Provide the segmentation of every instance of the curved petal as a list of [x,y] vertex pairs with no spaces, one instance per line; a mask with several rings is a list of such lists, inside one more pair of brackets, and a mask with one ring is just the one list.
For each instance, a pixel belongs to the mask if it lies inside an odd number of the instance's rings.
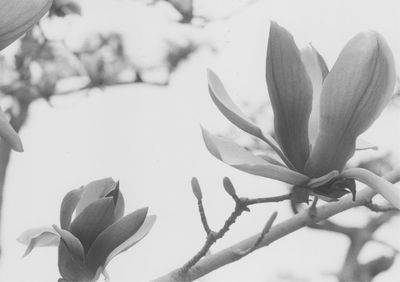
[[365,184],[374,190],[381,195],[390,203],[396,208],[400,209],[400,189],[393,184],[375,174],[368,170],[360,168],[352,168],[342,172],[341,176],[355,179]]
[[114,222],[115,214],[114,215],[115,207],[113,199],[114,198],[109,197],[103,198],[92,203],[83,210],[75,219],[71,224],[69,229],[71,233],[79,239],[83,246],[85,253],[88,251],[91,245],[95,240],[100,233],[107,228]]
[[114,215],[115,213],[114,222],[119,220],[120,219],[124,216],[125,208],[125,201],[123,195],[119,190],[118,192],[118,196],[117,201],[115,204],[115,210]]
[[22,0],[0,0],[0,50],[2,50],[22,35],[45,15],[51,6],[53,0],[28,0],[30,1]]
[[281,166],[272,164],[261,158],[256,156],[242,147],[226,139],[220,138],[213,135],[204,129],[202,129],[202,132],[205,144],[210,153],[220,160],[233,167],[248,173],[273,179],[285,182],[294,185],[299,185],[307,183],[310,179],[308,177],[295,171],[289,169]]
[[10,124],[6,116],[2,111],[0,108],[0,135],[3,140],[15,151],[20,152],[24,152],[22,142],[18,134]]
[[27,256],[35,247],[58,246],[60,237],[57,232],[55,232],[53,228],[46,227],[42,228],[35,228],[27,230],[18,237],[17,241],[28,246],[23,256]]
[[127,240],[113,250],[107,258],[104,266],[107,266],[110,261],[117,255],[127,250],[144,238],[150,231],[154,224],[156,220],[156,216],[152,215],[151,216],[147,216],[143,224],[138,231]]
[[123,217],[125,209],[125,201],[123,196],[119,189],[119,181],[117,181],[115,188],[115,189],[108,193],[105,197],[113,197],[115,206],[114,217],[114,222],[118,220]]
[[306,162],[309,156],[308,123],[312,107],[312,85],[301,59],[300,53],[290,33],[274,22],[271,22],[268,44],[266,68],[266,77],[269,95],[274,113],[274,120],[275,132],[279,143],[285,154],[298,171],[303,171]]
[[313,92],[312,97],[312,109],[309,120],[308,129],[308,133],[310,144],[313,145],[317,136],[319,127],[320,111],[320,99],[322,87],[323,82],[325,78],[329,71],[324,60],[314,47],[310,43],[310,45],[306,47],[301,50],[301,56],[303,63],[310,78],[312,83]]
[[321,96],[321,115],[319,133],[315,145],[312,150],[305,172],[310,176],[319,176],[327,173],[332,170],[342,170],[348,159],[354,154],[356,138],[369,127],[380,114],[388,102],[393,92],[395,81],[395,72],[393,55],[382,36],[372,31],[359,34],[349,41],[342,51],[332,69],[324,81]]
[[93,181],[89,183],[84,187],[84,191],[80,200],[76,208],[76,215],[79,215],[88,205],[97,200],[103,197],[112,191],[116,186],[116,182],[111,178],[103,178],[105,179],[101,179]]
[[84,189],[83,191],[83,186],[81,187],[73,190],[67,193],[63,198],[60,210],[60,225],[62,229],[69,229],[69,228],[71,221],[72,215],[78,203],[82,196]]
[[78,260],[83,262],[84,260],[84,250],[82,245],[78,238],[73,235],[72,233],[67,230],[61,229],[55,225],[53,225],[54,230],[60,235],[62,243],[63,242],[64,243],[70,254],[77,258]]
[[147,214],[148,208],[142,208],[124,217],[110,226],[100,234],[92,245],[87,254],[86,259],[86,264],[91,271],[96,272],[98,268],[104,266],[109,255],[119,246],[127,240],[138,231],[141,226],[142,226]]
[[224,116],[230,121],[238,127],[244,131],[254,136],[259,138],[264,141],[271,146],[272,149],[276,152],[289,168],[295,169],[293,165],[287,158],[280,149],[278,144],[273,140],[273,138],[264,134],[261,128],[260,128],[245,116],[245,115],[232,100],[226,90],[218,76],[212,71],[208,70],[207,72],[208,76],[208,80],[209,92],[211,97],[215,104]]
[[79,240],[73,234],[66,230],[61,229],[54,225],[53,227],[61,237],[58,254],[58,263],[59,271],[61,275],[65,280],[70,281],[92,281],[94,274],[85,266],[84,262],[84,252],[83,247]]

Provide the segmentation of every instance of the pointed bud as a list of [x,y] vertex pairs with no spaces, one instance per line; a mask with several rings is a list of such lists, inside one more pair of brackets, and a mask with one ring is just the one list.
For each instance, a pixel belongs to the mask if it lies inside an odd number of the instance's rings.
[[236,192],[234,187],[231,181],[228,177],[224,177],[223,181],[223,185],[225,190],[231,197],[236,198],[237,198]]
[[114,205],[118,204],[117,203],[120,192],[119,189],[119,181],[117,181],[115,185],[115,188],[106,195],[105,197],[113,197]]
[[202,194],[200,186],[198,181],[196,177],[193,177],[191,181],[191,184],[193,193],[197,199],[198,201],[202,200]]

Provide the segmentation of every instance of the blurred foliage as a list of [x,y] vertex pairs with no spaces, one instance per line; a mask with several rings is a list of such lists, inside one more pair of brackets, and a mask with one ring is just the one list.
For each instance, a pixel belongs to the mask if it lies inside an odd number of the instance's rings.
[[[67,94],[86,89],[131,83],[146,83],[160,85],[168,85],[171,72],[175,71],[182,61],[187,60],[191,54],[198,50],[199,44],[190,40],[181,39],[178,43],[168,39],[165,45],[168,49],[165,62],[159,64],[166,64],[167,76],[157,81],[147,81],[143,78],[142,69],[134,64],[127,54],[123,35],[116,32],[93,32],[82,39],[79,48],[72,50],[67,46],[63,38],[55,40],[49,39],[40,22],[20,40],[18,49],[12,58],[0,57],[0,70],[2,74],[0,81],[0,92],[3,97],[2,102],[13,123],[13,117],[26,116],[22,111],[27,111],[29,104],[36,99],[43,98],[49,101],[52,96]],[[81,16],[82,12],[79,2],[72,0],[55,0],[49,13],[50,20],[56,18],[62,21],[67,21],[70,16]],[[178,1],[170,2],[183,11],[185,9],[193,9],[192,4],[187,7]],[[18,131],[25,121],[24,117],[12,125]]]
[[72,0],[54,0],[54,2],[49,12],[49,17],[53,16],[64,17],[64,16],[74,14],[81,15],[81,8],[79,4],[76,1]]
[[[74,94],[80,91],[123,84],[142,83],[157,85],[168,85],[170,76],[178,67],[182,63],[201,47],[203,43],[187,35],[170,40],[163,45],[162,56],[155,54],[156,62],[150,67],[155,68],[160,67],[168,73],[160,79],[152,80],[146,74],[149,70],[139,64],[135,64],[134,56],[141,58],[140,55],[134,54],[137,37],[130,38],[126,32],[131,30],[131,26],[122,30],[109,30],[105,31],[99,28],[88,32],[82,24],[86,24],[84,11],[79,0],[54,0],[47,17],[45,17],[5,52],[0,55],[0,103],[1,107],[8,117],[11,125],[18,133],[29,118],[29,110],[31,103],[39,99],[44,99],[52,105],[52,98],[57,95],[65,95]],[[11,152],[9,147],[0,142],[0,216],[1,218],[3,190]],[[72,30],[74,36],[73,40],[78,39],[77,46],[71,46],[68,42],[68,33],[73,23],[78,23],[78,29]],[[139,29],[147,29],[146,23],[138,21]],[[165,40],[161,32],[154,35],[159,37],[160,41]],[[145,41],[144,45],[152,43]],[[120,4],[115,0],[115,5]],[[156,17],[161,15],[154,13]],[[156,21],[160,19],[149,19]]]

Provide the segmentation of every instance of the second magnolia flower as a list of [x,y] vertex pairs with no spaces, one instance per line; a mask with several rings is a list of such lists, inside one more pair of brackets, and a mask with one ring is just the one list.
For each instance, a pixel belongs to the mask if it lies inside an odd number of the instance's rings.
[[[262,158],[225,139],[214,136],[205,130],[202,130],[206,145],[210,152],[219,159],[232,166],[249,173],[282,181],[295,185],[306,185],[313,179],[329,174],[339,179],[338,172],[342,171],[346,163],[354,153],[358,136],[366,130],[381,113],[393,93],[396,77],[393,56],[386,42],[381,35],[373,31],[361,33],[350,40],[341,52],[330,72],[322,57],[311,45],[300,51],[297,47],[291,33],[272,21],[270,28],[267,53],[266,76],[268,91],[274,114],[274,124],[276,140],[264,133],[263,129],[248,119],[231,99],[217,75],[211,71],[208,72],[209,88],[212,99],[223,114],[234,124],[248,133],[259,138],[269,144],[281,159],[283,163],[270,157]],[[350,177],[362,181],[359,171]],[[389,188],[391,195],[395,192],[393,187],[387,183]],[[398,203],[395,205],[400,205],[400,195],[395,195]],[[326,180],[333,180],[332,176]]]

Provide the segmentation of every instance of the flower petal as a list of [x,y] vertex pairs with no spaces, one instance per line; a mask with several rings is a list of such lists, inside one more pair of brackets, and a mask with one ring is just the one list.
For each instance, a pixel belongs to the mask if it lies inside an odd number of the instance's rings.
[[390,203],[396,208],[400,209],[400,189],[393,184],[381,177],[368,170],[360,168],[352,168],[342,172],[341,176],[355,179],[365,184],[374,190],[381,195]]
[[96,272],[98,268],[103,266],[106,262],[109,255],[119,246],[127,240],[133,235],[137,232],[144,222],[148,209],[149,208],[142,208],[124,217],[110,226],[100,234],[92,245],[87,254],[86,259],[86,264],[91,271]]
[[73,235],[77,237],[81,242],[86,253],[99,234],[112,224],[114,221],[115,216],[114,212],[115,210],[115,206],[114,201],[112,197],[107,197],[98,200],[92,203],[83,210],[75,219],[71,224],[69,229]]
[[268,90],[274,114],[274,118],[275,132],[279,143],[285,154],[298,171],[303,171],[306,162],[308,158],[309,154],[308,123],[312,107],[312,85],[301,58],[300,53],[290,33],[274,22],[271,22],[268,44],[266,68],[266,78],[268,86]]
[[22,142],[18,134],[10,124],[6,116],[0,108],[0,135],[3,140],[15,151],[20,152],[24,152]]
[[111,178],[103,178],[105,179],[101,179],[93,181],[88,184],[84,187],[84,191],[80,201],[79,202],[76,208],[76,215],[80,214],[88,205],[97,200],[103,197],[113,190],[116,186],[116,182]]
[[83,189],[83,185],[81,188],[75,189],[67,193],[62,202],[60,212],[60,225],[62,229],[69,229],[69,228],[71,221],[72,215],[78,203],[82,196],[84,190]]
[[202,129],[203,136],[206,146],[210,153],[220,160],[231,166],[248,173],[273,179],[296,185],[300,185],[309,181],[308,177],[297,172],[281,166],[272,164],[261,158],[256,156],[242,147],[226,139],[220,138],[213,135],[206,130]]
[[309,120],[308,127],[308,133],[310,144],[313,145],[317,136],[319,127],[320,111],[320,99],[323,81],[329,71],[323,58],[311,44],[301,50],[301,55],[302,61],[311,80],[313,89],[312,93],[312,109]]
[[115,189],[110,192],[105,196],[108,197],[113,197],[114,199],[115,208],[114,215],[115,215],[114,222],[118,220],[123,217],[125,208],[125,201],[123,196],[119,189],[119,181],[117,181],[115,188]]
[[66,248],[68,249],[69,253],[78,259],[83,262],[84,260],[84,250],[82,245],[78,238],[73,235],[72,233],[67,230],[61,229],[57,226],[53,225],[54,230],[60,235],[62,243],[63,242],[64,243]]
[[58,262],[59,272],[64,279],[68,281],[90,281],[94,275],[84,264],[84,252],[83,247],[79,240],[73,234],[66,230],[61,229],[54,225],[53,227],[61,237],[60,244],[59,243]]
[[393,56],[386,42],[378,33],[372,31],[359,34],[349,41],[342,51],[334,66],[324,81],[321,96],[321,113],[319,132],[315,145],[312,150],[306,169],[307,174],[314,177],[325,174],[332,170],[342,170],[348,159],[355,153],[355,142],[358,136],[367,129],[380,114],[392,95],[396,78],[394,65]]
[[127,250],[144,238],[150,231],[154,224],[156,220],[156,216],[152,215],[151,216],[147,216],[143,224],[138,231],[127,240],[120,245],[112,251],[106,260],[105,266],[117,255]]
[[2,50],[22,35],[45,15],[51,6],[53,0],[31,0],[27,1],[23,0],[1,0],[0,3],[1,8],[0,11],[0,50]]
[[114,214],[115,214],[114,222],[119,220],[120,219],[124,216],[125,208],[125,201],[123,195],[119,190],[118,193],[118,198],[117,200]]
[[209,92],[211,97],[215,104],[228,120],[244,131],[254,136],[259,138],[271,146],[271,147],[280,157],[285,163],[289,168],[295,169],[293,165],[282,152],[278,145],[273,138],[264,134],[261,128],[260,128],[245,116],[245,115],[232,100],[226,90],[218,76],[212,71],[208,69],[208,78]]
[[59,242],[59,237],[58,233],[54,231],[54,229],[47,227],[42,228],[35,228],[27,230],[18,237],[17,241],[28,246],[23,256],[27,256],[35,247],[58,246]]
[[280,166],[284,167],[286,166],[271,156],[266,154],[256,154],[256,156],[261,158],[268,162],[268,163],[272,163],[271,164]]

